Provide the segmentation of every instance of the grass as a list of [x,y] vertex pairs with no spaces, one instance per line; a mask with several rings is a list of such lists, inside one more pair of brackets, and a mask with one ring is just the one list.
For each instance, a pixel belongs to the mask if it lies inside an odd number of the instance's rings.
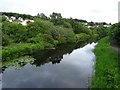
[[113,50],[109,43],[109,37],[106,37],[104,38],[99,41],[97,46],[96,47],[94,53],[95,51],[96,59],[96,67],[95,76],[93,76],[92,82],[90,87],[93,88],[120,88],[120,75],[118,67],[118,56],[117,52]]

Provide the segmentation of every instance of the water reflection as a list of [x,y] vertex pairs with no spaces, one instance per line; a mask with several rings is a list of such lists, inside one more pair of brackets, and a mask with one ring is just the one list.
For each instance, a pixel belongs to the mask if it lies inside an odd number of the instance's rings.
[[90,79],[92,75],[94,63],[95,57],[94,53],[91,51],[94,49],[95,43],[91,43],[93,44],[89,44],[82,48],[80,48],[73,50],[73,47],[66,48],[66,49],[62,47],[58,49],[54,50],[49,50],[42,52],[37,52],[31,55],[35,59],[34,62],[24,65],[21,69],[17,70],[13,68],[6,68],[3,74],[3,87],[6,88],[87,88],[88,86],[88,82]]
[[59,63],[63,57],[63,55],[67,53],[71,53],[74,49],[76,46],[75,44],[63,44],[59,45],[58,47],[55,47],[57,48],[53,50],[49,50],[39,51],[31,54],[32,57],[35,58],[35,62],[33,64],[37,65],[35,66],[40,66],[46,64],[44,63],[52,62],[54,64]]

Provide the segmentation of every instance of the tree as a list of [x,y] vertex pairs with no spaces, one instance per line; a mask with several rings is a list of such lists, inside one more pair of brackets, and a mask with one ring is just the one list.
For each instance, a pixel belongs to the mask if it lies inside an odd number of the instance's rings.
[[99,37],[98,39],[100,39],[104,37],[108,34],[108,27],[104,27],[103,25],[100,25],[97,27],[92,28],[94,33],[95,31],[97,35],[98,33]]
[[59,41],[59,43],[72,42],[74,42],[76,38],[75,39],[75,34],[72,29],[66,28],[60,26],[56,26],[56,29],[51,31],[51,33],[54,39]]
[[6,46],[11,44],[12,42],[12,41],[7,34],[2,33],[2,46]]
[[60,13],[56,13],[54,12],[50,15],[51,19],[62,19],[62,17]]
[[61,25],[62,23],[62,17],[60,13],[57,13],[53,12],[50,16],[51,19],[49,20],[55,25]]
[[49,18],[43,13],[39,14],[38,12],[37,17],[38,17],[44,20],[47,20]]
[[119,46],[120,44],[120,21],[119,23],[113,24],[110,28],[109,34],[111,41],[114,40],[117,42],[118,42]]
[[45,34],[51,34],[51,30],[54,30],[55,26],[54,28],[53,22],[52,24],[51,22],[39,19],[36,19],[35,22],[31,23],[30,22],[27,26],[27,32],[26,33],[29,38],[34,37],[38,34],[40,33]]
[[91,34],[88,32],[90,32],[88,28],[86,26],[79,22],[77,22],[71,18],[69,21],[72,27],[75,34],[86,33],[87,34]]
[[88,35],[84,33],[79,33],[81,34],[76,34],[77,42],[89,40],[90,39],[90,35]]
[[7,18],[4,16],[2,16],[2,22],[6,21]]
[[25,26],[23,26],[20,24],[15,23],[3,22],[3,23],[2,27],[3,25],[2,29],[3,33],[9,36],[9,38],[13,39],[14,43],[15,41],[16,43],[25,41],[25,36],[24,36],[26,32],[26,30]]

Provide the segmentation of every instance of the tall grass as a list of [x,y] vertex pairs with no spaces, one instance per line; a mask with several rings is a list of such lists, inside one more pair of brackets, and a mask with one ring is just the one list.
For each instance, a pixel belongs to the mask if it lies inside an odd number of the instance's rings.
[[96,67],[95,76],[94,76],[91,84],[91,88],[120,88],[120,75],[118,69],[118,56],[117,52],[113,50],[109,43],[109,37],[106,37],[102,39],[98,42],[98,44],[95,49],[96,61]]

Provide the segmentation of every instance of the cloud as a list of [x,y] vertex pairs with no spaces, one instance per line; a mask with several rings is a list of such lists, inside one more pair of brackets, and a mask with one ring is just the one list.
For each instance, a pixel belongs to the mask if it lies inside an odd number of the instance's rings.
[[15,12],[29,14],[33,15],[37,15],[37,13],[44,13],[48,16],[53,12],[57,12],[61,13],[63,17],[67,17],[67,18],[71,17],[81,19],[85,19],[89,21],[99,21],[97,22],[103,21],[110,22],[114,23],[118,21],[117,11],[118,5],[118,1],[120,0],[28,0],[0,0],[0,11]]

